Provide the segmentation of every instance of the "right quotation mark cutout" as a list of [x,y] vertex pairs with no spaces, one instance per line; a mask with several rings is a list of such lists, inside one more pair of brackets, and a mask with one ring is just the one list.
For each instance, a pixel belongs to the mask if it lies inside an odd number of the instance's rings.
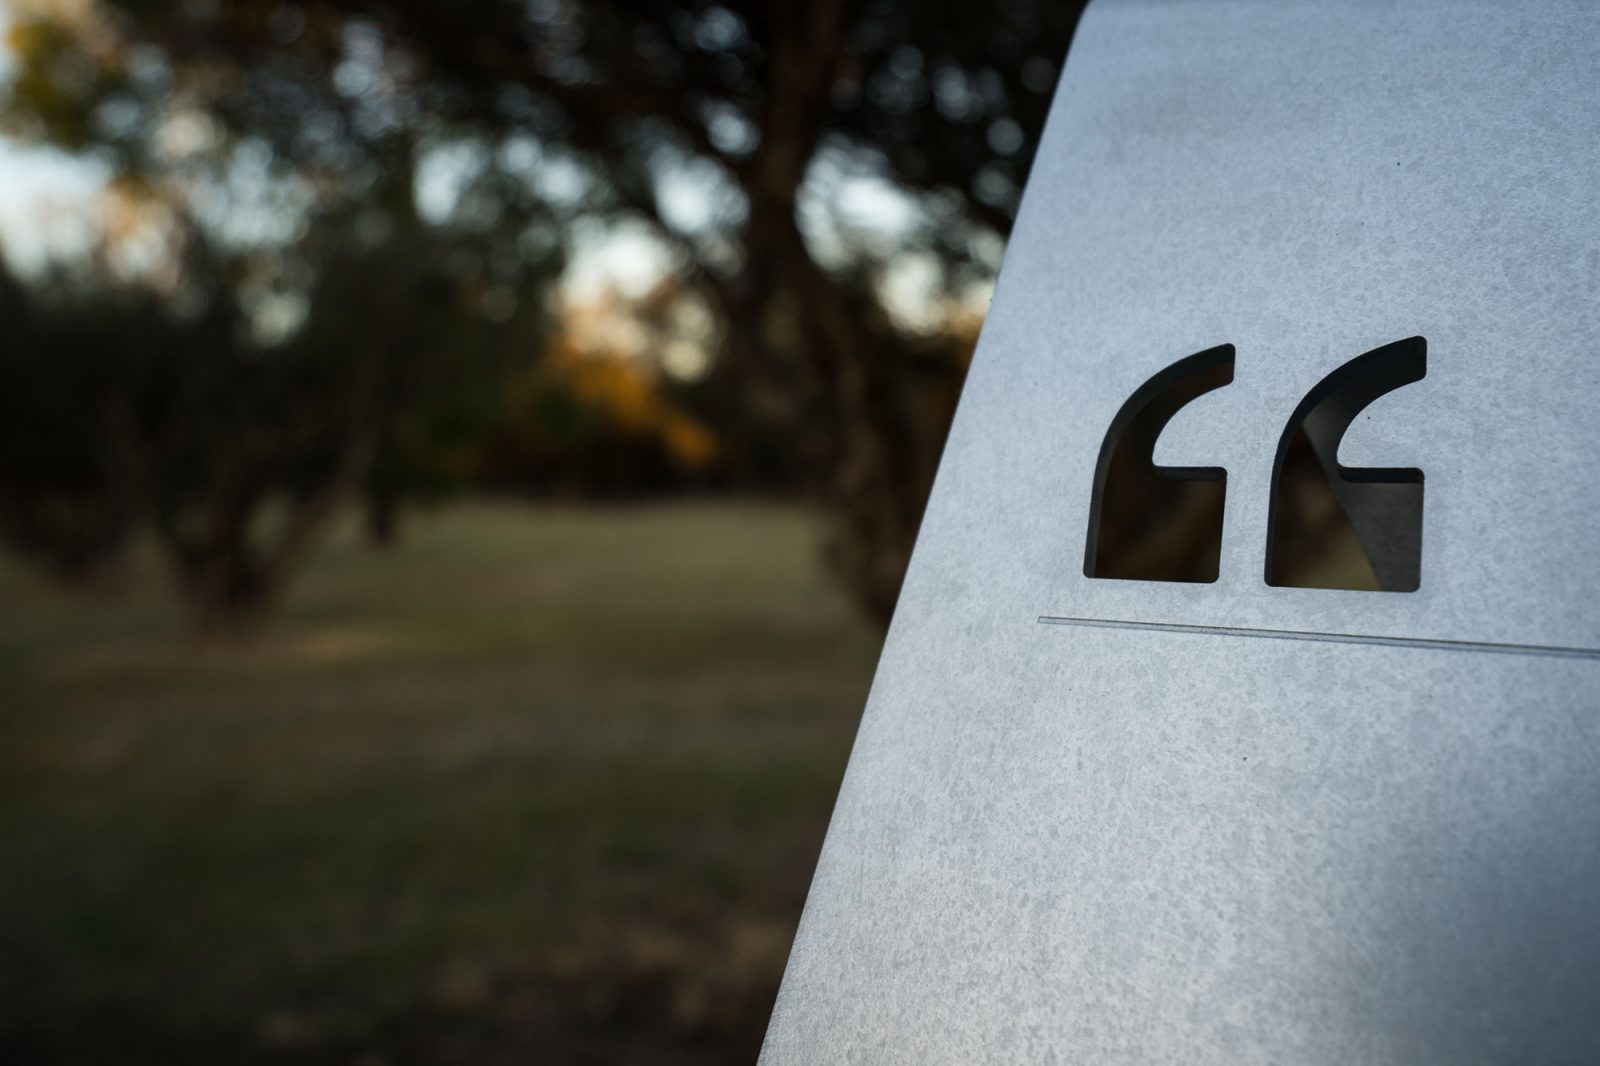
[[1332,371],[1307,394],[1288,421],[1277,450],[1271,487],[1265,578],[1271,586],[1406,592],[1415,591],[1420,585],[1423,496],[1423,472],[1413,468],[1352,468],[1340,466],[1336,455],[1343,436],[1360,412],[1381,396],[1424,378],[1426,371],[1426,341],[1415,336],[1371,351]]

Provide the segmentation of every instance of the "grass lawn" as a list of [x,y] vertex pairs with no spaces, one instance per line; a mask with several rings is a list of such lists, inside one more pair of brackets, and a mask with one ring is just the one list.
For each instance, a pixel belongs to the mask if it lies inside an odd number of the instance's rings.
[[764,506],[690,505],[604,510],[468,504],[417,518],[398,547],[380,553],[339,532],[299,580],[281,617],[249,644],[200,641],[181,631],[153,559],[135,557],[111,589],[64,594],[0,559],[0,1061],[11,1063],[712,1063],[753,1061],[870,677],[878,641],[818,565],[815,525],[799,511]]

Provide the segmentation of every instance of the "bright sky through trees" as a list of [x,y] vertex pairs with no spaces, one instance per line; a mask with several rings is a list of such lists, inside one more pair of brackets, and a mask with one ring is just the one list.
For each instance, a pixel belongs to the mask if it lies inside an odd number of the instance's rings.
[[[108,220],[104,202],[111,171],[90,159],[0,137],[0,250],[13,268],[25,276],[90,255],[107,234]],[[919,219],[916,200],[861,162],[837,152],[822,152],[814,163],[799,203],[803,228],[820,261],[842,263],[854,244],[893,246]],[[586,302],[609,290],[637,298],[675,271],[673,253],[646,224],[611,221],[576,224],[561,296]],[[659,189],[663,214],[683,233],[714,230],[725,212],[743,213],[741,194],[725,181],[687,165],[664,172]],[[423,216],[443,220],[451,215],[475,166],[474,146],[456,144],[431,149],[416,169],[416,200]],[[881,286],[886,307],[904,324],[915,329],[936,325],[938,309],[930,305],[937,284],[931,265],[909,255],[890,263]],[[252,242],[295,232],[283,199],[268,197],[253,205],[237,196],[216,195],[196,202],[197,212],[215,214],[229,230]],[[554,200],[580,200],[592,179],[570,159],[545,156],[531,139],[525,147],[528,167],[544,194]],[[0,43],[0,91],[15,67],[9,46]],[[987,285],[967,293],[967,304],[977,310],[987,302]],[[9,27],[8,13],[0,6],[0,41]],[[999,241],[985,256],[998,267]]]

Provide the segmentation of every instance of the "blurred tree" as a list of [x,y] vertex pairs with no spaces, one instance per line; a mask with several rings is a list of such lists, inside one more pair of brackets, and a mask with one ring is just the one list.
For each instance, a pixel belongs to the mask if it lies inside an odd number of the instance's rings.
[[[60,573],[79,575],[118,549],[136,520],[149,521],[195,623],[211,631],[249,626],[273,603],[332,513],[359,490],[381,440],[441,411],[456,393],[513,362],[521,341],[536,328],[525,322],[491,323],[462,306],[471,293],[442,270],[449,258],[411,247],[405,256],[385,244],[347,246],[329,255],[307,295],[305,320],[292,336],[272,345],[253,337],[231,286],[217,283],[176,306],[159,294],[131,287],[108,291],[65,285],[30,289],[8,282],[0,328],[0,538]],[[217,265],[196,274],[227,276]]]
[[[986,5],[896,0],[730,3],[600,0],[462,6],[388,0],[322,6],[364,16],[413,56],[430,84],[455,94],[460,113],[535,137],[542,150],[569,153],[593,180],[586,201],[595,210],[631,212],[649,221],[721,313],[724,372],[738,380],[746,416],[771,415],[804,448],[808,423],[821,428],[820,466],[838,519],[832,555],[869,610],[885,619],[892,608],[945,432],[967,353],[960,346],[928,344],[883,314],[878,289],[896,265],[919,258],[937,271],[933,287],[953,296],[992,274],[1080,5],[1016,0]],[[827,195],[828,184],[847,173],[870,174],[902,190],[915,207],[895,230],[859,225]],[[700,207],[675,206],[685,182],[699,187]]]
[[[6,428],[0,443],[0,537],[64,572],[112,554],[136,519],[150,522],[194,618],[208,628],[235,628],[262,615],[337,507],[364,491],[375,537],[391,536],[397,500],[449,482],[448,452],[489,425],[504,376],[539,349],[545,280],[560,263],[560,233],[534,224],[535,210],[478,183],[457,184],[446,210],[426,218],[415,170],[425,126],[372,120],[361,137],[306,125],[331,107],[325,72],[286,61],[249,76],[179,67],[138,39],[125,20],[85,5],[24,7],[11,35],[20,66],[6,105],[12,127],[82,152],[111,172],[100,242],[87,262],[66,264],[32,285],[5,285],[10,313],[0,325]],[[513,212],[530,225],[520,228],[494,224]]]
[[508,383],[499,417],[480,445],[478,479],[487,486],[522,491],[539,491],[577,498],[633,495],[707,485],[717,476],[720,449],[713,429],[678,402],[659,363],[643,358],[643,349],[673,344],[675,288],[668,282],[636,303],[613,292],[596,301],[567,306],[542,359],[527,366]]
[[94,355],[131,326],[125,309],[108,307],[96,316],[60,318],[40,312],[31,292],[7,273],[0,273],[0,462],[0,544],[38,564],[56,578],[75,583],[98,577],[126,544],[136,522],[136,505],[114,454],[102,444],[110,437],[114,413],[104,368]]
[[466,306],[472,289],[447,273],[445,249],[415,244],[398,248],[387,242],[329,252],[307,295],[307,318],[294,335],[271,352],[218,337],[201,351],[192,345],[183,362],[168,355],[157,364],[162,374],[147,384],[132,428],[156,527],[177,568],[187,600],[208,625],[251,619],[271,604],[335,508],[379,476],[393,477],[401,489],[420,469],[400,448],[405,433],[447,404],[453,387],[511,363],[509,350],[531,336],[526,324],[488,322]]
[[[287,189],[370,204],[380,184],[402,202],[418,189],[438,192],[435,216],[506,241],[549,241],[515,214],[542,203],[568,228],[641,219],[674,253],[687,289],[714,308],[721,327],[716,387],[737,398],[724,429],[733,463],[768,455],[773,428],[795,444],[785,476],[815,469],[838,517],[834,556],[865,605],[884,618],[892,607],[963,369],[964,347],[928,342],[929,323],[908,323],[885,305],[885,288],[920,271],[925,300],[965,301],[993,273],[1080,4],[1035,0],[885,0],[719,3],[692,0],[502,0],[460,5],[427,0],[235,0],[121,0],[112,17],[86,21],[81,7],[25,10],[12,32],[22,69],[13,88],[12,127],[108,154],[127,173],[176,175],[205,157],[217,172],[247,152],[268,159]],[[887,190],[882,212],[840,194],[850,183]]]

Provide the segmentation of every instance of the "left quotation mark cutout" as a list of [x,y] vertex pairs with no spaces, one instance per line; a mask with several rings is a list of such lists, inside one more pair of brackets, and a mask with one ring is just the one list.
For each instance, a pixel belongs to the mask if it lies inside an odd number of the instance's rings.
[[1152,460],[1156,441],[1171,418],[1188,403],[1233,381],[1235,348],[1225,344],[1180,360],[1150,378],[1127,399],[1110,424],[1101,448],[1095,472],[1084,567],[1086,577],[1197,583],[1212,583],[1218,578],[1226,488],[1226,471],[1219,467],[1161,467]]

